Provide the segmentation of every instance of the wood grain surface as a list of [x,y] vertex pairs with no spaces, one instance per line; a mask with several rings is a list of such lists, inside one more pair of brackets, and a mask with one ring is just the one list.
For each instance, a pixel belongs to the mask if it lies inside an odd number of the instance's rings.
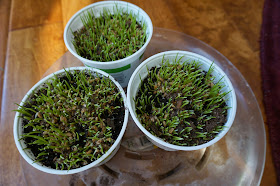
[[[15,113],[11,110],[16,109],[15,103],[19,103],[27,91],[38,81],[39,81],[48,68],[66,52],[66,48],[63,39],[63,31],[67,22],[75,12],[87,5],[97,1],[89,0],[80,1],[76,0],[49,0],[39,1],[27,0],[23,1],[17,0],[11,0],[11,7],[8,0],[2,0],[0,3],[1,7],[0,16],[1,31],[0,37],[1,41],[0,52],[0,68],[4,69],[3,89],[1,109],[0,142],[0,185],[26,185],[25,178],[22,171],[20,161],[20,155],[16,148],[13,137],[13,122]],[[167,28],[188,34],[201,40],[218,50],[225,56],[238,68],[250,85],[256,97],[262,111],[265,122],[266,120],[263,104],[261,84],[260,61],[259,54],[260,50],[259,43],[260,30],[262,19],[262,10],[264,1],[246,0],[226,0],[222,1],[208,0],[193,1],[179,0],[174,1],[162,0],[128,0],[143,9],[150,17],[155,27]],[[268,132],[267,134],[267,146],[266,163],[261,185],[276,185],[276,174],[272,160]],[[9,38],[6,42],[7,32],[9,34]],[[1,5],[5,3],[5,7]]]
[[[9,21],[11,2],[8,0],[3,0],[1,1],[0,2],[0,98],[3,98],[2,97],[2,92],[3,84],[4,70],[6,54],[7,46],[8,35],[9,25]],[[1,104],[2,99],[0,99],[0,106]]]

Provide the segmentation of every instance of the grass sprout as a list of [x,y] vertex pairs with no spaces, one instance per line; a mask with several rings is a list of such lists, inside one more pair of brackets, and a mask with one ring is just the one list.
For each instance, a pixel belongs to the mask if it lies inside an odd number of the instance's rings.
[[222,92],[222,88],[225,86],[222,82],[222,78],[217,81],[212,74],[214,68],[212,64],[206,73],[200,68],[201,64],[197,61],[182,61],[182,58],[177,58],[171,62],[163,57],[161,66],[148,69],[148,76],[143,80],[141,80],[141,84],[135,99],[136,111],[137,117],[145,128],[154,135],[169,143],[184,146],[190,146],[199,145],[207,142],[214,138],[223,128],[227,120],[227,112],[228,108],[225,102],[225,96],[230,92]]
[[137,51],[143,46],[146,41],[146,24],[137,21],[135,15],[127,10],[115,6],[112,14],[108,9],[104,9],[100,16],[97,17],[92,11],[88,11],[81,15],[81,20],[83,24],[82,28],[76,31],[72,31],[74,38],[72,43],[76,51],[80,56],[90,60],[98,61],[102,62],[113,61],[117,60],[122,59],[131,55]]
[[51,80],[45,83],[35,91],[25,103],[15,111],[19,112],[23,123],[23,134],[20,140],[24,140],[27,146],[34,154],[36,162],[40,162],[44,165],[56,169],[67,170],[81,167],[90,163],[96,160],[104,154],[114,143],[122,127],[124,112],[123,100],[119,91],[115,84],[108,78],[86,70],[67,71],[66,69],[64,75],[57,75]]

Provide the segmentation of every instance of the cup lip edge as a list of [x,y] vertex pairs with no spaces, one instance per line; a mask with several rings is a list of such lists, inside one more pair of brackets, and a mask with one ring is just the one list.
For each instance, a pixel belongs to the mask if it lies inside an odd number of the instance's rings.
[[217,70],[223,73],[226,80],[227,84],[231,90],[232,104],[231,111],[232,109],[231,114],[228,121],[227,120],[226,125],[228,122],[227,128],[228,129],[224,130],[218,134],[215,138],[203,144],[195,146],[184,146],[174,145],[166,142],[162,139],[153,135],[147,130],[144,128],[137,118],[137,117],[132,108],[131,99],[131,93],[130,91],[132,84],[138,73],[145,65],[156,58],[161,57],[165,55],[171,55],[180,54],[186,56],[194,56],[203,60],[203,63],[212,63],[209,59],[199,54],[192,52],[180,50],[169,50],[171,51],[166,51],[158,53],[152,56],[151,56],[144,61],[137,67],[132,75],[128,84],[127,91],[127,101],[130,114],[134,121],[141,131],[151,139],[162,146],[166,149],[179,150],[187,151],[198,150],[203,148],[208,147],[214,144],[224,137],[227,133],[233,124],[236,113],[237,107],[237,103],[235,91],[233,86],[230,80],[226,74],[218,65],[213,62],[215,66],[214,66],[216,71]]
[[[121,1],[101,1],[99,2],[93,3],[79,10],[70,18],[65,27],[63,36],[65,45],[72,55],[73,55],[77,58],[84,63],[84,62],[88,63],[92,65],[99,64],[107,65],[107,66],[115,64],[124,63],[124,61],[128,61],[145,51],[145,50],[151,39],[153,34],[153,25],[151,20],[148,14],[141,8],[129,2]],[[79,55],[73,50],[71,48],[69,42],[71,42],[67,40],[67,35],[66,37],[69,28],[74,19],[78,16],[84,11],[97,5],[104,4],[113,4],[111,3],[119,4],[128,5],[137,9],[142,12],[142,15],[143,13],[146,21],[147,21],[147,25],[150,25],[149,34],[144,44],[141,48],[131,55],[119,60],[102,62],[100,61],[95,61],[84,58]]]
[[89,70],[93,72],[96,72],[103,75],[104,76],[110,78],[110,79],[117,87],[121,93],[123,99],[123,103],[125,111],[124,119],[123,123],[122,128],[116,140],[109,150],[99,158],[96,160],[87,165],[75,169],[65,170],[58,170],[42,165],[38,163],[34,163],[34,160],[30,157],[27,154],[19,141],[20,137],[18,131],[20,126],[19,122],[19,118],[20,114],[16,112],[14,120],[13,131],[14,140],[17,148],[21,155],[30,165],[39,170],[47,173],[59,175],[65,175],[77,173],[81,172],[93,167],[98,166],[104,160],[109,157],[112,152],[116,149],[118,145],[120,145],[121,141],[123,137],[127,126],[129,113],[127,105],[127,101],[124,90],[123,89],[119,83],[109,74],[101,70],[88,67],[70,67],[68,68],[62,69],[55,72],[43,78],[39,81],[30,89],[28,91],[25,95],[21,101],[19,105],[23,106],[21,105],[24,103],[22,102],[27,100],[31,94],[33,90],[34,90],[39,87],[45,82],[52,78],[55,74],[60,74],[64,72],[66,71],[64,70],[78,70],[80,69],[85,70]]

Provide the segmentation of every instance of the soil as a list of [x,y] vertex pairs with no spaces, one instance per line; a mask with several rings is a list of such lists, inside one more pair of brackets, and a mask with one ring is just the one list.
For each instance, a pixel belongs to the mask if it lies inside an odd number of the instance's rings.
[[[104,122],[105,126],[110,126],[112,129],[112,139],[116,140],[122,128],[123,123],[124,119],[125,110],[121,96],[120,94],[115,100],[111,102],[109,106],[120,106],[120,109],[115,109],[113,113],[103,113],[100,117]],[[68,150],[64,149],[63,153],[68,154],[73,151],[72,147],[76,146],[83,147],[86,145],[88,134],[89,127],[80,123],[75,123],[76,128],[75,132],[82,135],[72,144]],[[39,161],[44,165],[56,169],[55,160],[60,157],[61,153],[56,152],[51,149],[44,150],[49,154],[41,156],[42,160]],[[41,149],[45,147],[43,145],[39,145],[29,144],[37,140],[30,137],[26,137],[24,142],[27,146],[33,153],[36,158],[41,151],[42,153]],[[36,95],[46,94],[46,89],[39,89],[37,93],[31,96],[29,100],[23,107],[34,109],[34,106],[39,106],[36,101]],[[74,88],[77,88],[77,84],[75,82],[71,82],[64,76],[59,77],[60,82],[65,81],[73,85]],[[102,144],[105,151],[107,151],[113,143],[106,143],[102,143]],[[69,115],[68,121],[74,121],[76,116],[75,116],[74,112],[69,112],[73,115]],[[26,127],[23,132],[26,134],[34,130],[32,127]],[[81,167],[86,164],[82,162],[78,162],[75,168]],[[23,118],[23,127],[28,124],[29,120]],[[85,160],[88,164],[96,160],[87,158]],[[47,125],[46,121],[43,121],[39,124],[44,127]],[[57,168],[66,170],[69,168],[65,167],[63,168],[61,165]],[[99,128],[100,133],[99,138],[104,137],[100,129]],[[43,133],[38,133],[40,134],[35,134],[38,136],[44,137]],[[66,129],[62,132],[65,134],[70,133]],[[31,120],[37,116],[33,113]],[[94,99],[91,100],[93,104],[97,101]],[[92,108],[87,108],[87,109],[92,111]],[[88,118],[83,118],[84,120],[88,120]],[[64,125],[63,123],[59,123],[60,125]],[[24,117],[26,115],[21,115]]]
[[[200,145],[206,143],[214,138],[218,134],[210,134],[214,129],[220,126],[224,126],[227,121],[227,113],[223,112],[225,107],[227,106],[224,102],[220,107],[213,110],[211,114],[207,115],[215,117],[209,120],[204,123],[206,125],[202,129],[198,129],[197,127],[199,123],[197,119],[201,116],[201,113],[196,112],[190,117],[186,119],[180,118],[180,122],[174,130],[176,130],[178,134],[184,129],[191,126],[193,128],[187,138],[183,137],[184,134],[186,134],[186,130],[177,136],[184,139],[179,141],[183,144],[189,144],[185,146],[191,146]],[[166,94],[159,93],[159,89],[156,89],[148,83],[148,79],[152,77],[149,74],[143,81],[136,96],[136,100],[141,96],[141,92],[145,92],[147,98],[151,96],[153,97],[150,99],[155,101],[154,106],[157,108],[161,108],[168,103],[169,99],[175,100],[175,99],[179,92],[175,94],[170,94],[166,95]],[[145,124],[142,123],[145,128],[153,133],[158,137],[169,143],[174,144],[174,141],[171,136],[167,136],[163,134],[161,126],[163,125],[159,125],[154,122],[149,122]],[[179,111],[186,110],[194,110],[189,104],[181,108],[182,100],[178,100],[173,102],[174,107],[171,114],[174,117],[178,117]],[[147,105],[144,111],[146,120],[150,120],[154,117],[152,110],[152,105]],[[207,132],[208,134],[207,139],[197,138],[197,132],[203,133]],[[143,115],[137,107],[141,105],[136,105],[136,113],[138,117],[142,117]],[[149,72],[160,69],[158,68],[152,67]],[[150,82],[157,82],[158,80],[154,77]],[[203,72],[202,75],[206,77],[206,72]],[[186,99],[191,99],[190,97]],[[186,121],[189,123],[188,125]],[[166,109],[162,110],[165,111]]]

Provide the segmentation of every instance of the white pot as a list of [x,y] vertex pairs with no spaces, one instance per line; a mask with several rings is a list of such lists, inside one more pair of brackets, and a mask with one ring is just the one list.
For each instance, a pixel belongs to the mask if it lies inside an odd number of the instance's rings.
[[166,51],[168,52],[163,52],[150,57],[140,64],[132,75],[128,85],[127,92],[127,101],[129,110],[131,115],[133,119],[136,124],[140,129],[150,140],[153,143],[157,146],[165,150],[170,151],[182,150],[185,151],[198,150],[210,146],[218,141],[227,133],[231,126],[233,122],[235,117],[237,104],[235,92],[233,87],[229,79],[223,71],[214,63],[214,72],[211,74],[216,77],[216,82],[223,77],[222,81],[225,86],[221,91],[224,92],[232,91],[226,95],[225,99],[229,99],[226,102],[227,106],[232,107],[228,111],[227,116],[227,120],[224,130],[219,133],[216,137],[207,143],[195,146],[181,146],[175,145],[168,143],[157,137],[153,135],[145,129],[139,121],[136,114],[135,109],[135,101],[136,95],[140,87],[141,79],[144,80],[147,76],[148,72],[147,68],[157,67],[161,66],[163,55],[165,59],[169,59],[170,62],[174,61],[175,58],[179,59],[182,56],[184,56],[181,61],[185,61],[187,60],[191,61],[195,60],[200,62],[202,64],[201,67],[204,71],[208,71],[209,67],[213,62],[206,58],[197,54],[191,52],[183,51]]
[[[151,39],[153,31],[153,26],[151,20],[147,14],[143,10],[137,6],[127,2],[119,1],[103,1],[101,2],[94,3],[80,10],[75,14],[71,18],[68,22],[65,28],[64,33],[64,41],[69,51],[76,57],[83,62],[85,66],[93,67],[104,71],[112,75],[122,86],[122,87],[126,87],[131,76],[136,67],[142,62],[144,52],[147,46]],[[75,31],[83,27],[80,17],[84,12],[89,10],[93,11],[94,15],[97,17],[102,13],[104,8],[108,9],[111,12],[113,12],[113,8],[117,5],[120,8],[126,9],[136,15],[138,21],[146,23],[147,27],[146,31],[147,37],[145,44],[136,52],[130,56],[126,57],[126,58],[114,61],[104,62],[95,61],[89,60],[80,56],[76,53],[75,49],[72,43],[73,37],[72,31]]]
[[94,167],[98,166],[105,163],[111,159],[115,155],[119,148],[121,143],[122,138],[126,129],[128,118],[129,113],[126,104],[126,96],[124,91],[121,86],[113,77],[106,73],[100,70],[86,67],[72,67],[61,70],[49,75],[42,79],[31,88],[24,97],[19,105],[22,107],[32,93],[32,92],[39,88],[40,86],[54,77],[54,74],[61,74],[65,73],[65,70],[69,71],[76,70],[83,70],[87,69],[93,72],[96,72],[101,75],[105,77],[109,77],[115,84],[118,88],[121,93],[124,102],[125,112],[124,120],[123,125],[118,137],[114,143],[106,153],[102,155],[99,159],[85,166],[79,168],[68,170],[58,170],[47,167],[43,165],[39,162],[34,163],[35,158],[31,150],[22,150],[27,147],[23,140],[19,140],[23,132],[22,119],[19,112],[16,113],[14,121],[14,126],[13,130],[14,138],[17,148],[24,159],[32,166],[36,168],[41,171],[52,174],[63,175],[72,174],[80,172],[88,169]]

